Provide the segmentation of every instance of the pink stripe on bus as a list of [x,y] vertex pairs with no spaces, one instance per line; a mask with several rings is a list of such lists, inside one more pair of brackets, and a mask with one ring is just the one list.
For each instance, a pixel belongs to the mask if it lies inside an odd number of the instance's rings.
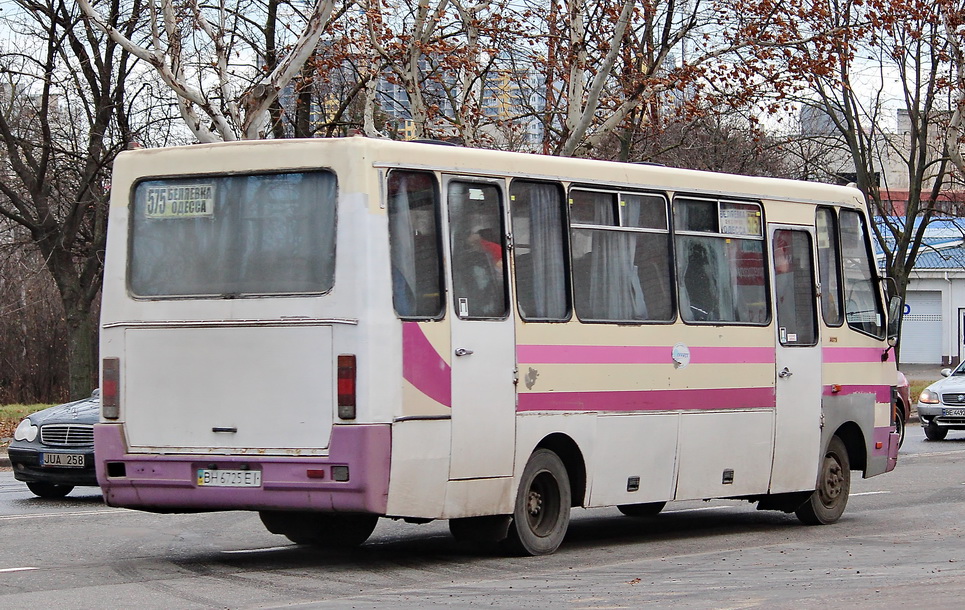
[[[517,350],[517,360],[521,364],[672,364],[672,346],[611,346],[589,345],[518,345]],[[775,360],[774,347],[706,347],[696,346],[690,348],[691,355],[690,364],[724,364],[728,363],[751,364],[773,364]]]
[[[882,363],[881,356],[885,350],[877,347],[824,347],[822,351],[823,361],[826,363],[865,363],[869,362],[878,363]],[[888,354],[888,360],[894,360],[894,351],[890,350]]]
[[623,391],[523,393],[518,394],[518,411],[599,411],[608,412],[641,411],[692,410],[764,409],[776,406],[774,387],[757,387],[753,388],[735,388]]
[[874,394],[876,402],[881,403],[891,403],[891,387],[886,385],[836,385],[837,391],[834,392],[831,385],[824,385],[823,392],[823,396],[842,396],[858,394]]
[[403,327],[403,377],[419,390],[432,399],[447,407],[451,407],[451,370],[449,364],[445,362],[425,335],[418,322],[404,322]]

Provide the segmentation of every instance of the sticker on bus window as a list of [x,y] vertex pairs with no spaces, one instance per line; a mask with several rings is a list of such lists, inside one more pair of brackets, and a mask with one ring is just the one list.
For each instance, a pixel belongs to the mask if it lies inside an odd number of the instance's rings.
[[474,188],[469,188],[469,199],[472,200],[485,201],[485,196],[483,189]]
[[723,206],[722,204],[719,217],[720,225],[720,233],[736,235],[750,235],[757,236],[761,235],[761,224],[760,211],[750,206]]
[[210,217],[214,214],[214,184],[208,184],[183,184],[175,186],[154,186],[146,188],[145,199],[145,217],[155,219]]

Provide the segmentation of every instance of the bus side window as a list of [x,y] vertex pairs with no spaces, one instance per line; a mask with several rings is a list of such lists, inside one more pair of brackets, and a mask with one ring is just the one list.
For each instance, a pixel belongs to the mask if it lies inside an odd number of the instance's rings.
[[836,219],[831,208],[819,208],[816,213],[816,229],[819,277],[821,288],[821,299],[822,313],[825,323],[831,326],[839,326],[843,323],[841,303],[840,252]]
[[681,318],[686,322],[735,323],[742,324],[765,325],[770,322],[770,311],[767,297],[762,215],[761,206],[756,203],[721,201],[710,199],[680,197],[674,201],[676,261]]
[[876,272],[872,264],[872,258],[869,251],[864,219],[859,213],[851,210],[842,210],[840,214],[840,224],[845,296],[845,317],[849,327],[860,332],[879,338],[884,338],[884,316],[876,285]]
[[564,321],[569,318],[569,299],[563,193],[561,187],[556,184],[518,180],[513,182],[511,189],[512,232],[514,240],[514,262],[517,302],[520,315],[525,321]]
[[570,221],[575,309],[579,318],[584,321],[617,322],[672,321],[674,315],[672,302],[670,248],[666,197],[656,194],[571,189],[570,194]]
[[439,211],[439,197],[434,176],[427,172],[405,171],[394,171],[389,174],[387,194],[391,266],[392,270],[393,302],[396,313],[403,318],[434,319],[442,316],[444,308],[444,293],[440,251],[441,245],[438,225]]

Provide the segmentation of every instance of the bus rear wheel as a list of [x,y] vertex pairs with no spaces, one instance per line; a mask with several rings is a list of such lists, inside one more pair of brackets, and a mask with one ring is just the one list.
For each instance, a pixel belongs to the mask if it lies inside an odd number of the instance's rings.
[[504,545],[509,552],[521,555],[543,555],[555,552],[564,539],[570,518],[571,490],[566,468],[556,453],[546,449],[538,449],[531,456],[523,472],[518,490],[511,524]]
[[264,525],[270,532],[283,535],[296,544],[308,544],[325,548],[351,548],[359,546],[367,540],[374,530],[378,521],[379,515],[355,513],[353,514],[275,511],[260,511],[259,514]]
[[809,525],[831,524],[837,521],[845,510],[850,492],[850,464],[847,450],[842,440],[837,436],[832,436],[819,469],[816,489],[802,505],[796,509],[795,514],[802,523]]

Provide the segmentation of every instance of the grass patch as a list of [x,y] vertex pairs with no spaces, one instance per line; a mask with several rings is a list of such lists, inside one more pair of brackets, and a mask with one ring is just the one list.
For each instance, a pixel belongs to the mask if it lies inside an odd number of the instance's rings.
[[934,381],[915,381],[909,380],[909,390],[910,394],[909,397],[912,403],[916,403],[921,392],[924,389]]
[[4,439],[11,438],[16,427],[25,417],[33,413],[51,406],[46,404],[34,404],[28,405],[14,404],[8,405],[0,405],[0,443]]

